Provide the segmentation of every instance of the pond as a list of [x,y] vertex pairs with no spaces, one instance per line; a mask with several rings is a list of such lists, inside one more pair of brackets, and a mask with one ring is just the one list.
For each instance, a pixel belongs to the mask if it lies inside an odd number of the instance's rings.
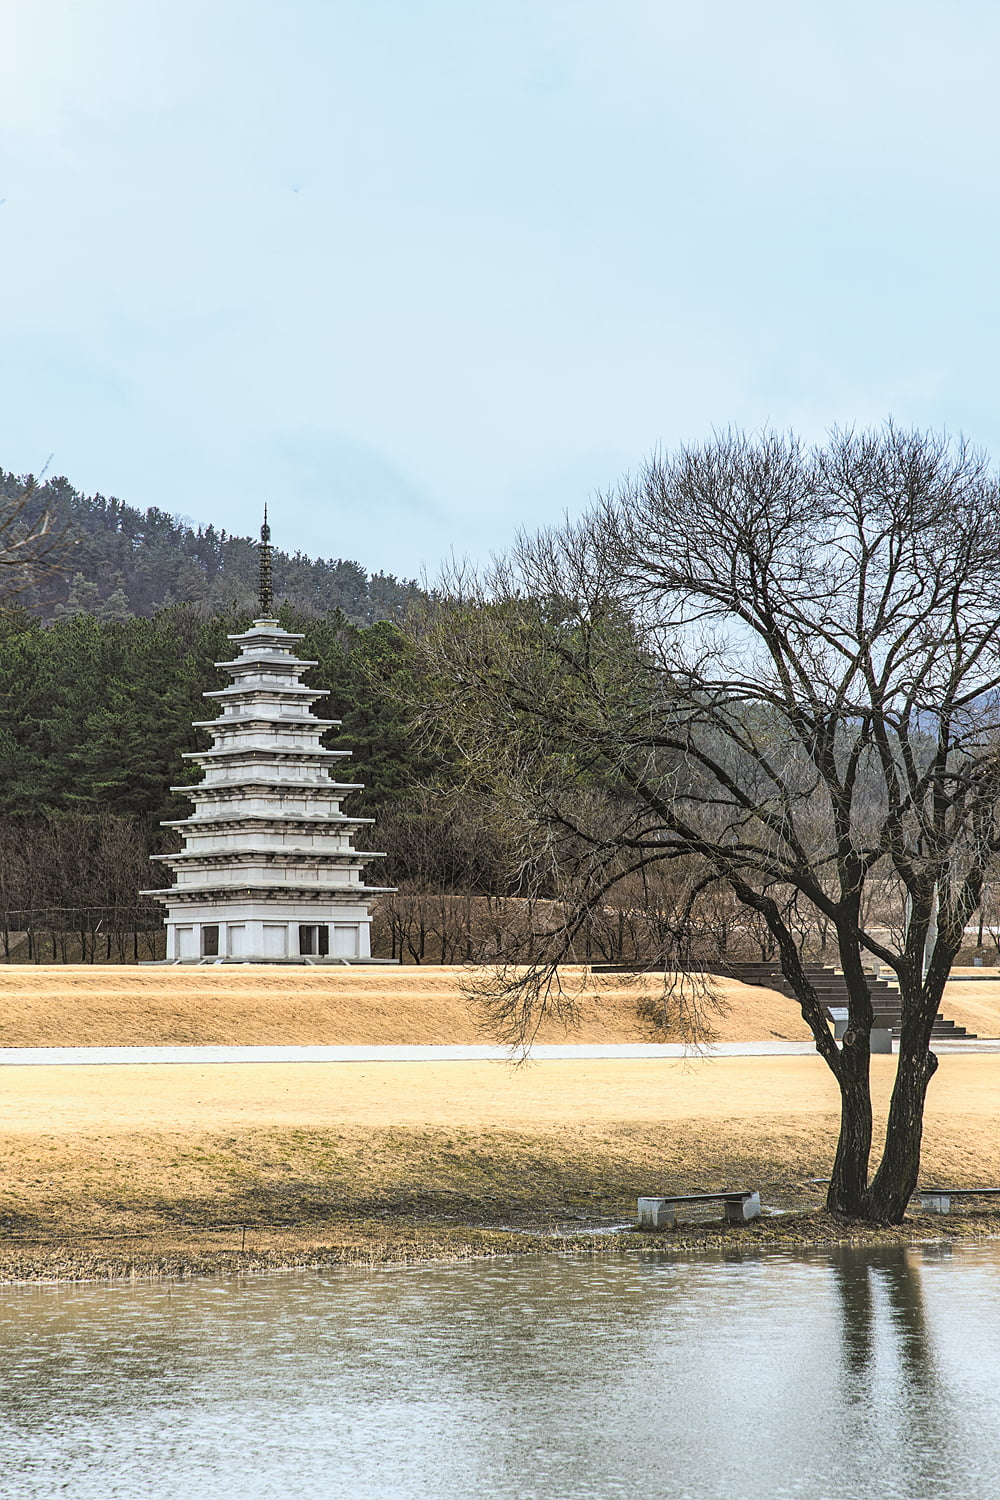
[[553,1257],[374,1270],[348,1269],[153,1286],[6,1288],[0,1294],[4,1349],[0,1382],[0,1489],[5,1497],[200,1497],[347,1497],[496,1497],[501,1500],[605,1500],[644,1493],[679,1500],[883,1499],[994,1500],[1000,1489],[1000,1248],[991,1245],[954,1251],[892,1249],[743,1258],[658,1256]]

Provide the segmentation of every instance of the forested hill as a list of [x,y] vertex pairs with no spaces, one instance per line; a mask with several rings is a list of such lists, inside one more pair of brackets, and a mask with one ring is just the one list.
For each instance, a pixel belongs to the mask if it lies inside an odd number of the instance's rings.
[[[208,614],[234,609],[251,614],[257,585],[257,548],[253,538],[231,535],[208,524],[199,526],[154,507],[142,511],[110,496],[81,494],[62,476],[38,484],[0,469],[0,504],[30,490],[23,519],[30,524],[48,509],[63,537],[58,574],[47,577],[18,602],[49,621],[84,613],[106,620],[146,617],[171,604],[189,604]],[[298,613],[312,617],[338,610],[352,623],[362,625],[392,617],[417,590],[417,584],[385,574],[368,574],[357,562],[341,559],[314,559],[301,552],[291,554],[275,549],[272,557],[275,601],[285,601]]]

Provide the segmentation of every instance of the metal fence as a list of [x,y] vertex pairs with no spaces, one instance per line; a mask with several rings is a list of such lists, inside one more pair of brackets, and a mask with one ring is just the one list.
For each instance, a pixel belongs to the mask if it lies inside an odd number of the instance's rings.
[[28,909],[0,909],[0,962],[49,964],[54,963],[136,963],[163,959],[165,955],[165,933],[163,911],[159,904],[150,902],[128,906],[82,907],[47,907]]

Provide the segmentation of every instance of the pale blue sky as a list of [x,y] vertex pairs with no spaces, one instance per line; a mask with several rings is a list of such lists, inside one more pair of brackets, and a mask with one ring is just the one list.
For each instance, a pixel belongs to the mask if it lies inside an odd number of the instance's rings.
[[0,29],[0,467],[65,473],[77,486],[248,532],[269,500],[277,544],[410,575],[452,550],[478,558],[517,530],[577,510],[655,447],[702,439],[714,425],[791,426],[813,438],[835,423],[897,421],[962,430],[1000,456],[996,385],[1000,16],[995,4],[882,0],[839,4],[565,0],[2,0]]

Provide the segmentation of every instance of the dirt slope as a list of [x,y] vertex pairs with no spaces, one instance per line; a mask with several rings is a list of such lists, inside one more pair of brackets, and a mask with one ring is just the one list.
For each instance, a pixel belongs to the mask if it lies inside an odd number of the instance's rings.
[[[123,966],[0,966],[0,1047],[194,1044],[301,1045],[473,1044],[489,1041],[476,1008],[461,993],[467,974],[461,967],[310,968],[261,965],[148,969]],[[554,1018],[543,1023],[537,1039],[542,1042],[627,1042],[665,1040],[677,1032],[658,1033],[636,1010],[643,993],[656,994],[655,981],[637,982],[630,976],[592,976],[580,965],[564,970],[564,983],[575,996],[580,1023],[571,1028]],[[719,979],[716,989],[723,1008],[708,1015],[718,1040],[809,1039],[794,1003],[770,990]]]

